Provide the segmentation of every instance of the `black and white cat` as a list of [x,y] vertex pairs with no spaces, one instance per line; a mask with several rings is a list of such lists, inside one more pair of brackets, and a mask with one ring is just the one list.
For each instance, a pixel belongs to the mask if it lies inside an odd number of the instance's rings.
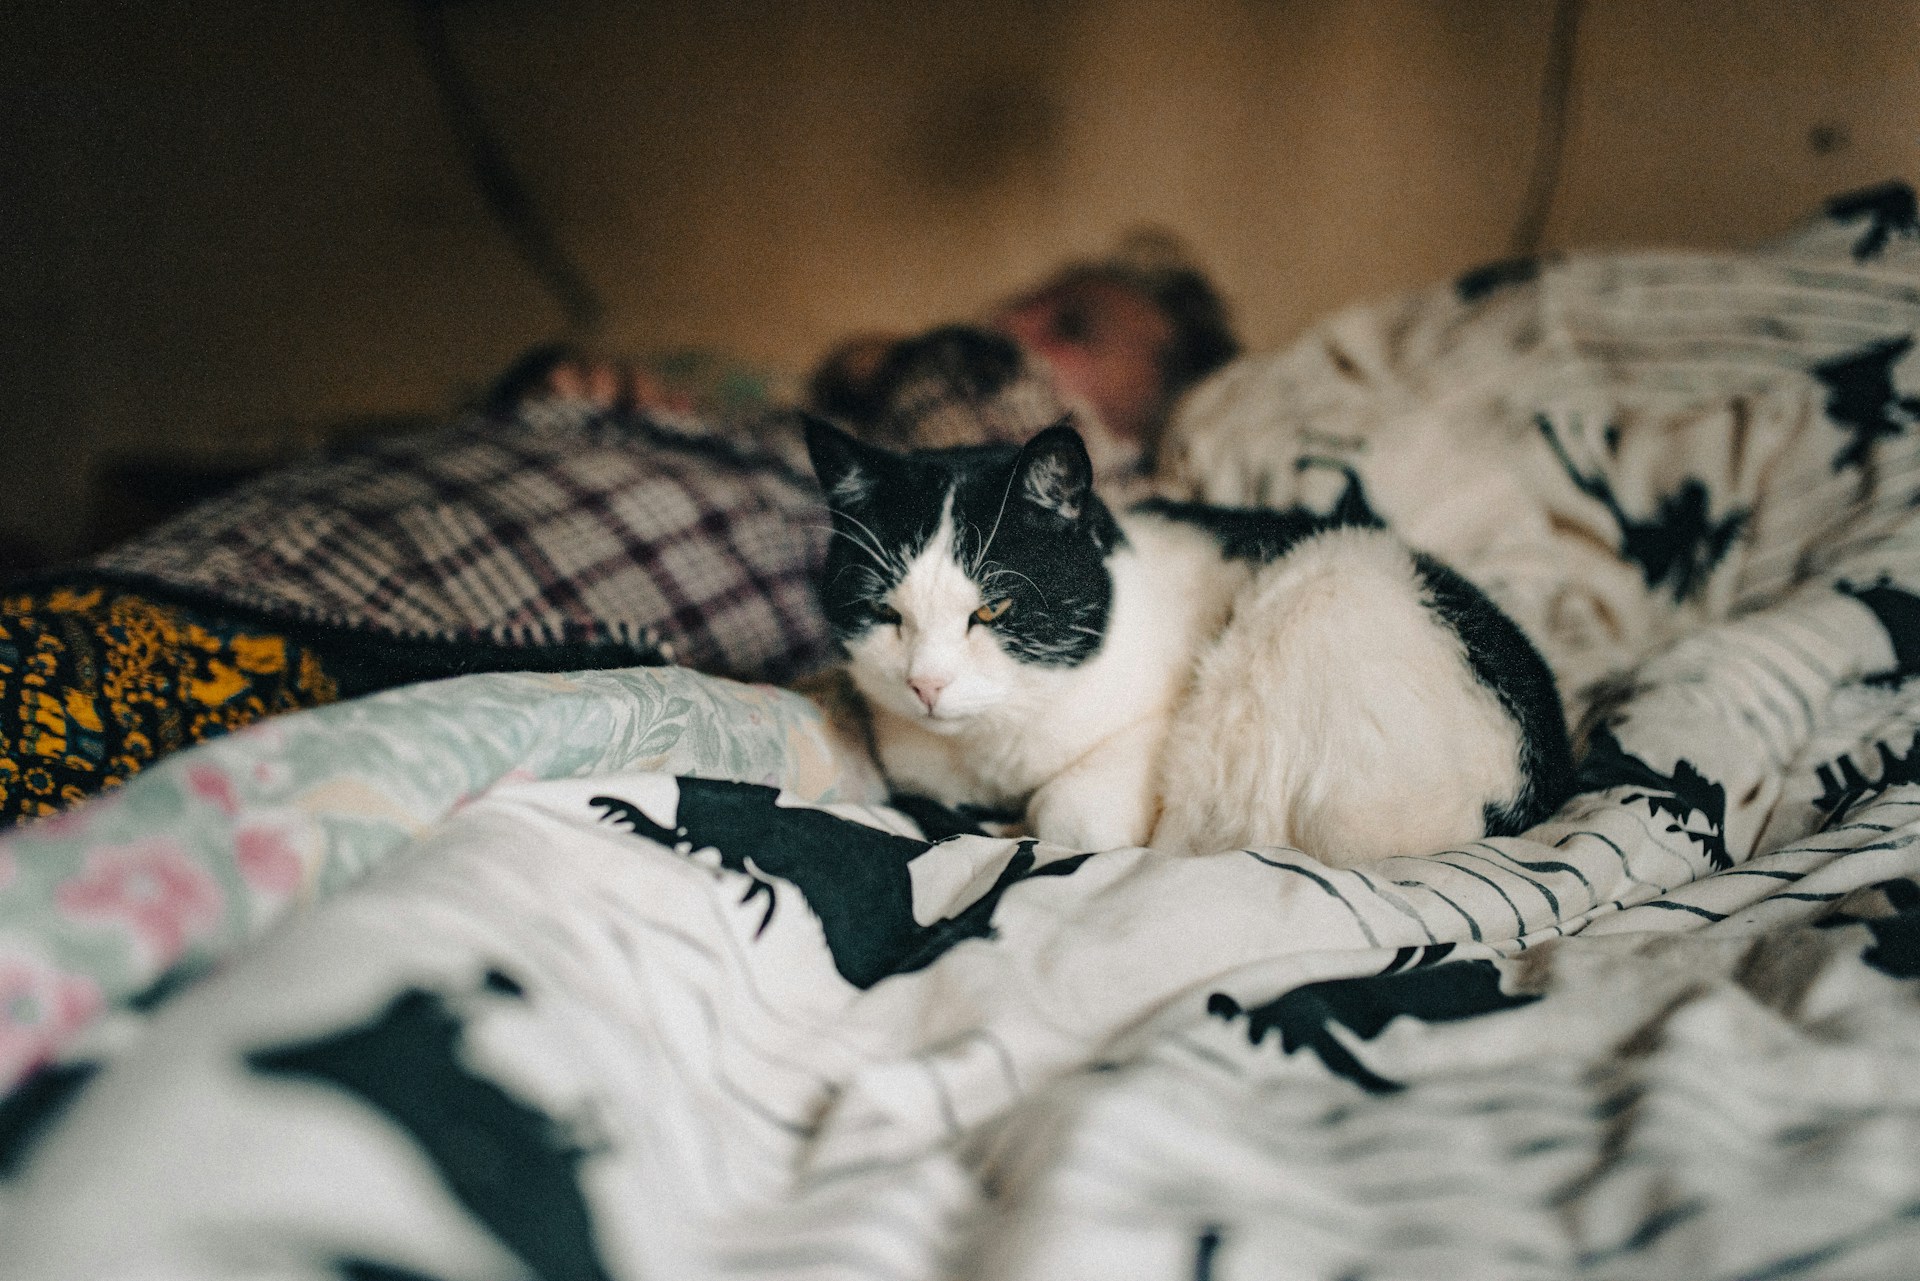
[[849,673],[870,704],[877,753],[895,788],[954,806],[1014,811],[1039,838],[1088,850],[1140,844],[1199,853],[1238,846],[1288,845],[1340,866],[1526,829],[1555,810],[1571,789],[1572,757],[1552,674],[1519,629],[1475,587],[1366,519],[1149,502],[1117,518],[1093,491],[1089,455],[1072,426],[1058,423],[1021,446],[979,446],[891,454],[817,421],[808,423],[809,449],[835,528],[821,590],[826,615],[850,656]]

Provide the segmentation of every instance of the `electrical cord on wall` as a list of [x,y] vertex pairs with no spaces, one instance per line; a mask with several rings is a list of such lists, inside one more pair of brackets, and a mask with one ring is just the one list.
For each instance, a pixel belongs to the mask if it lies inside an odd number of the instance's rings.
[[1547,59],[1543,75],[1532,170],[1509,247],[1514,257],[1525,258],[1538,254],[1559,186],[1570,119],[1570,110],[1582,0],[1558,0],[1554,7]]
[[586,336],[598,327],[605,313],[601,298],[561,244],[481,108],[479,98],[452,45],[445,14],[451,0],[412,0],[414,37],[427,72],[440,96],[443,113],[463,154],[468,173],[488,209],[518,255],[558,303],[574,338]]

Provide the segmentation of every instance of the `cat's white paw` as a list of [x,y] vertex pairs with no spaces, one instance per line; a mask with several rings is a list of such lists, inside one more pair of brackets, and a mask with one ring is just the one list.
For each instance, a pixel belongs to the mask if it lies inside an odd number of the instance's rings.
[[1151,832],[1153,816],[1143,796],[1121,794],[1115,789],[1092,786],[1061,786],[1057,784],[1042,788],[1028,804],[1027,825],[1032,834],[1045,842],[1084,851],[1097,851],[1145,845]]
[[1155,767],[1168,726],[1165,715],[1149,715],[1112,733],[1032,794],[1027,806],[1028,827],[1043,840],[1089,852],[1146,845],[1159,815],[1159,793],[1156,786]]

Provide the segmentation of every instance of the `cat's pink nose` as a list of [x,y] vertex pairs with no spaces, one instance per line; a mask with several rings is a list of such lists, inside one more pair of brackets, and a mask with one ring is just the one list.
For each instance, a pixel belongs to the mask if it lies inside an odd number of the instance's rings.
[[908,683],[927,710],[931,714],[940,694],[950,682],[945,678],[920,676],[909,678]]

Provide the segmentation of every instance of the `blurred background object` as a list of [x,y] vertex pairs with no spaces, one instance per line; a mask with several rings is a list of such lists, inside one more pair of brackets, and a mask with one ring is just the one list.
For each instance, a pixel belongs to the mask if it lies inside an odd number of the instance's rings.
[[287,7],[204,0],[187,5],[33,4],[12,11],[0,61],[0,542],[16,566],[75,554],[128,531],[144,474],[176,492],[361,431],[443,415],[533,346],[566,338],[625,353],[677,353],[797,379],[821,353],[856,331],[913,331],[984,308],[1145,224],[1173,228],[1223,291],[1250,349],[1274,347],[1335,306],[1451,275],[1514,250],[1654,244],[1728,246],[1774,235],[1831,192],[1920,171],[1920,1],[1536,0],[1470,5],[1447,0],[931,0],[906,6],[877,0],[319,0]]

